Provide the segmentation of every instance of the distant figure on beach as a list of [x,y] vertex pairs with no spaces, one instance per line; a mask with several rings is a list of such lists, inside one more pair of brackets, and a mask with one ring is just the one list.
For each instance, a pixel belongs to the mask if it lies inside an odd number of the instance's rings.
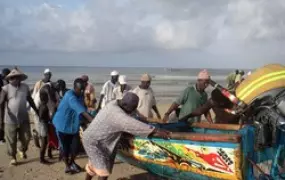
[[137,109],[140,114],[141,115],[145,117],[146,119],[153,118],[153,116],[152,109],[156,114],[158,119],[161,119],[161,116],[156,105],[156,101],[154,93],[151,87],[150,88],[152,78],[151,77],[149,74],[143,74],[141,77],[141,84],[135,88],[132,92],[136,94],[139,98],[139,101]]
[[82,79],[86,84],[86,88],[84,94],[84,101],[87,108],[90,113],[93,114],[94,110],[95,112],[96,104],[97,100],[96,99],[95,89],[92,83],[89,82],[89,77],[86,75],[84,75],[81,77]]
[[101,108],[104,108],[106,104],[108,104],[112,99],[114,89],[118,86],[118,81],[119,73],[116,71],[112,71],[110,75],[111,75],[111,80],[107,81],[103,86],[100,94],[100,98],[97,109],[97,112],[99,112]]
[[227,89],[231,92],[233,92],[235,89],[235,83],[236,77],[239,73],[239,70],[235,70],[234,72],[230,73],[226,80],[227,82]]
[[58,107],[56,112],[53,118],[53,123],[56,129],[59,139],[65,165],[65,173],[77,173],[81,171],[81,169],[75,162],[75,158],[77,154],[80,143],[79,134],[80,122],[83,118],[91,122],[93,117],[88,114],[86,109],[84,105],[84,92],[86,87],[86,83],[80,78],[79,78],[74,81],[73,89],[66,92]]
[[[173,111],[177,110],[180,105],[181,107],[179,114],[179,118],[181,118],[189,114],[194,110],[203,105],[207,102],[208,96],[205,90],[208,87],[209,83],[210,76],[207,70],[201,70],[203,71],[199,72],[196,84],[192,86],[192,85],[186,88],[181,94],[178,98],[171,106],[165,114],[163,121],[168,123],[169,116]],[[193,117],[188,119],[189,122],[200,122],[202,117],[198,116],[197,117]],[[212,123],[212,119],[209,111],[204,114],[208,122]]]
[[225,109],[232,109],[234,105],[229,99],[222,94],[220,90],[216,89],[214,89],[211,94],[211,98],[203,105],[192,111],[191,114],[187,115],[188,116],[181,119],[180,118],[181,121],[186,120],[186,121],[191,117],[195,117],[200,116],[206,113],[211,109],[214,111],[215,115],[215,123],[220,124],[238,124],[239,122],[239,117],[241,116],[231,114],[225,111]]
[[34,98],[41,88],[47,83],[51,82],[52,73],[51,73],[50,69],[45,69],[44,74],[44,78],[41,80],[40,80],[37,82],[36,83],[34,86],[32,96]]
[[[39,94],[40,90],[46,83],[50,83],[51,77],[52,77],[52,73],[51,73],[50,69],[45,69],[44,72],[44,78],[41,80],[40,80],[34,85],[32,93],[32,97],[36,105],[36,107],[39,107],[40,103],[40,98]],[[39,118],[33,110],[31,110],[31,118],[33,119],[35,126],[33,127],[35,127],[33,131],[33,135],[35,143],[35,145],[39,148],[40,148],[39,145],[38,128]]]
[[240,71],[239,72],[236,76],[235,80],[235,84],[240,83],[242,81],[243,77],[245,74],[246,73],[242,70]]
[[121,86],[116,86],[118,87],[114,88],[113,95],[112,99],[115,100],[117,100],[122,99],[124,94],[125,94],[132,89],[130,85],[128,85],[127,81],[127,77],[124,75],[120,75],[119,78],[119,85]]
[[152,126],[136,120],[130,116],[137,108],[139,102],[139,98],[135,93],[127,92],[121,100],[117,100],[113,101],[106,105],[106,107],[100,111],[94,119],[89,126],[83,133],[83,145],[88,156],[89,160],[86,166],[86,172],[87,172],[85,180],[91,180],[93,176],[97,175],[99,180],[107,180],[112,172],[113,166],[117,151],[117,144],[121,137],[124,132],[132,134],[137,136],[148,137],[160,137],[168,140],[170,136],[170,132],[163,130],[157,129]]
[[[0,143],[5,143],[5,139],[4,126],[5,122],[4,124],[4,113],[5,109],[4,108],[6,107],[2,106],[4,107],[0,107],[1,108],[3,109],[0,112]],[[6,77],[10,72],[11,71],[7,68],[5,68],[2,70],[1,79],[0,92],[2,91],[2,87],[8,84],[9,83],[6,79]],[[2,111],[3,113],[3,114],[1,113]]]
[[38,110],[35,105],[30,93],[28,85],[21,82],[27,79],[27,75],[23,74],[21,71],[15,68],[7,75],[6,79],[10,82],[2,88],[0,99],[0,105],[3,106],[5,105],[5,131],[6,141],[9,156],[12,158],[10,164],[15,166],[17,163],[16,157],[17,151],[17,140],[19,139],[21,143],[19,150],[20,157],[25,159],[27,158],[26,151],[27,151],[31,135],[29,117],[27,107],[27,101],[34,110],[38,115]]

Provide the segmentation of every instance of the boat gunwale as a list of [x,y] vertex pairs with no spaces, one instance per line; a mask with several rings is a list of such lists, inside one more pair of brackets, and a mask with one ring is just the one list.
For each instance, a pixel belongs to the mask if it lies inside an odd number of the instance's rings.
[[180,132],[172,132],[171,137],[171,139],[176,140],[188,140],[192,141],[209,142],[225,142],[236,143],[240,143],[241,141],[241,135],[237,134],[211,134],[211,135],[203,133],[198,133]]
[[192,127],[193,128],[202,128],[206,129],[223,130],[227,130],[238,131],[242,128],[246,126],[247,125],[243,125],[241,128],[240,125],[236,124],[212,124],[204,122],[199,122],[201,123],[192,123],[188,125]]

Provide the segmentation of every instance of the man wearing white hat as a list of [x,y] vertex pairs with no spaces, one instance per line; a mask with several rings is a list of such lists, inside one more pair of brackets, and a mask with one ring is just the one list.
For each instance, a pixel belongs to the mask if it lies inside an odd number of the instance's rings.
[[[41,80],[37,81],[33,89],[32,97],[36,105],[36,107],[39,107],[40,103],[39,93],[41,88],[48,83],[50,83],[51,77],[52,77],[52,73],[51,73],[50,69],[45,69],[44,72],[44,78]],[[35,125],[35,129],[33,130],[34,134],[34,137],[35,145],[39,147],[39,139],[37,135],[38,133],[38,127],[39,121],[38,117],[34,111],[32,109],[31,111],[32,118],[33,120]]]
[[109,74],[111,75],[111,80],[108,81],[103,85],[100,97],[99,103],[97,108],[97,112],[99,112],[100,109],[105,107],[105,105],[111,101],[112,101],[113,93],[114,89],[118,86],[118,79],[119,75],[118,71],[113,71]]
[[127,77],[124,75],[120,75],[119,77],[119,81],[118,79],[120,86],[116,86],[118,87],[114,88],[113,95],[112,99],[117,100],[119,100],[123,98],[124,94],[132,89],[131,86],[130,87],[127,83]]
[[2,88],[0,99],[0,105],[3,106],[5,105],[5,129],[6,141],[8,153],[12,158],[10,165],[16,165],[17,163],[16,159],[17,147],[17,139],[19,138],[21,145],[19,149],[20,156],[23,158],[26,158],[26,153],[30,139],[31,134],[30,129],[29,115],[28,114],[26,105],[27,101],[38,115],[38,111],[30,94],[29,88],[27,84],[21,83],[28,77],[16,68],[15,67],[6,78],[10,83],[6,85]]
[[137,109],[139,113],[140,117],[142,114],[146,119],[151,118],[153,118],[153,114],[152,111],[153,109],[157,116],[157,118],[161,119],[161,118],[160,114],[156,105],[156,101],[153,90],[152,89],[150,86],[151,84],[151,76],[148,74],[143,74],[141,78],[141,84],[133,90],[133,94],[134,92],[139,98],[139,103]]

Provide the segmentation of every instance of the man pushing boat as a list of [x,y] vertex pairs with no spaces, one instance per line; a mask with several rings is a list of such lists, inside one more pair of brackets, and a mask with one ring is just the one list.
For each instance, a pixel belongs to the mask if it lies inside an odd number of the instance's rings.
[[139,98],[135,93],[127,92],[121,100],[112,101],[104,108],[100,111],[83,134],[83,144],[86,152],[89,158],[89,162],[86,166],[87,175],[86,173],[86,180],[91,180],[93,176],[98,175],[98,180],[107,180],[112,171],[117,150],[116,146],[121,137],[124,132],[139,136],[146,137],[159,137],[169,139],[170,135],[170,132],[163,130],[159,130],[152,126],[136,120],[130,116],[137,108],[139,102]]
[[[209,84],[210,75],[209,75],[208,71],[204,70],[202,70],[198,75],[197,81],[195,85],[187,87],[182,93],[179,97],[171,106],[165,114],[164,119],[163,117],[164,122],[167,122],[171,113],[176,110],[181,106],[181,109],[179,114],[179,118],[181,118],[187,115],[197,108],[203,105],[207,102],[208,97],[206,92],[205,91]],[[212,123],[212,119],[209,111],[207,111],[206,113],[205,111],[205,116],[208,121],[208,122]],[[195,117],[189,118],[189,121],[193,121],[200,122],[201,119],[199,115]]]

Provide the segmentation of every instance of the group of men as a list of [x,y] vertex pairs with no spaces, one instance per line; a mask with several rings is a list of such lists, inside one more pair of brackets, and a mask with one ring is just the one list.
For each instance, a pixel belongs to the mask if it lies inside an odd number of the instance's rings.
[[[44,78],[36,83],[31,94],[29,88],[23,81],[28,77],[15,67],[10,73],[2,73],[2,78],[6,84],[2,87],[0,99],[1,111],[2,114],[1,123],[4,119],[4,124],[5,134],[8,153],[12,158],[11,162],[12,166],[17,164],[16,155],[18,151],[22,158],[27,158],[26,153],[30,138],[30,124],[28,112],[26,104],[28,102],[33,111],[33,118],[35,122],[35,131],[38,132],[40,137],[47,136],[47,128],[42,128],[48,125],[43,123],[43,119],[50,119],[52,126],[48,126],[49,128],[54,127],[54,131],[59,141],[58,145],[61,151],[62,157],[66,166],[65,173],[73,173],[80,172],[81,168],[76,164],[75,160],[80,142],[79,139],[79,128],[82,121],[87,120],[90,124],[83,134],[83,145],[88,156],[89,160],[86,166],[86,180],[90,180],[93,176],[98,175],[99,179],[104,180],[111,174],[116,153],[116,146],[123,132],[145,137],[153,136],[168,139],[171,137],[171,133],[165,130],[155,128],[147,123],[150,118],[153,118],[153,111],[159,120],[162,118],[156,105],[156,101],[153,89],[151,87],[152,78],[148,73],[141,76],[141,83],[133,89],[128,83],[126,75],[121,75],[116,71],[112,71],[110,80],[105,83],[101,91],[99,101],[96,108],[95,88],[89,81],[87,74],[75,79],[72,90],[67,90],[64,81],[59,80],[55,83],[51,82],[52,74],[48,68],[44,72]],[[163,122],[169,122],[169,115],[180,107],[179,119],[192,122],[196,121],[200,122],[202,113],[211,124],[213,121],[209,111],[212,108],[220,109],[231,104],[227,102],[216,103],[223,98],[218,91],[214,91],[210,100],[205,90],[209,84],[210,76],[207,70],[202,70],[198,75],[196,83],[186,88],[164,115]],[[42,163],[47,163],[44,159],[45,150],[43,147],[40,154]],[[22,146],[17,151],[17,142],[18,136]],[[40,147],[44,144],[44,140],[40,143]],[[44,97],[49,97],[46,102]]]
[[227,88],[230,92],[234,93],[234,92],[236,88],[246,77],[247,76],[251,75],[251,71],[249,71],[246,75],[245,72],[242,70],[238,70],[238,69],[228,75],[227,80],[226,78],[227,84]]

